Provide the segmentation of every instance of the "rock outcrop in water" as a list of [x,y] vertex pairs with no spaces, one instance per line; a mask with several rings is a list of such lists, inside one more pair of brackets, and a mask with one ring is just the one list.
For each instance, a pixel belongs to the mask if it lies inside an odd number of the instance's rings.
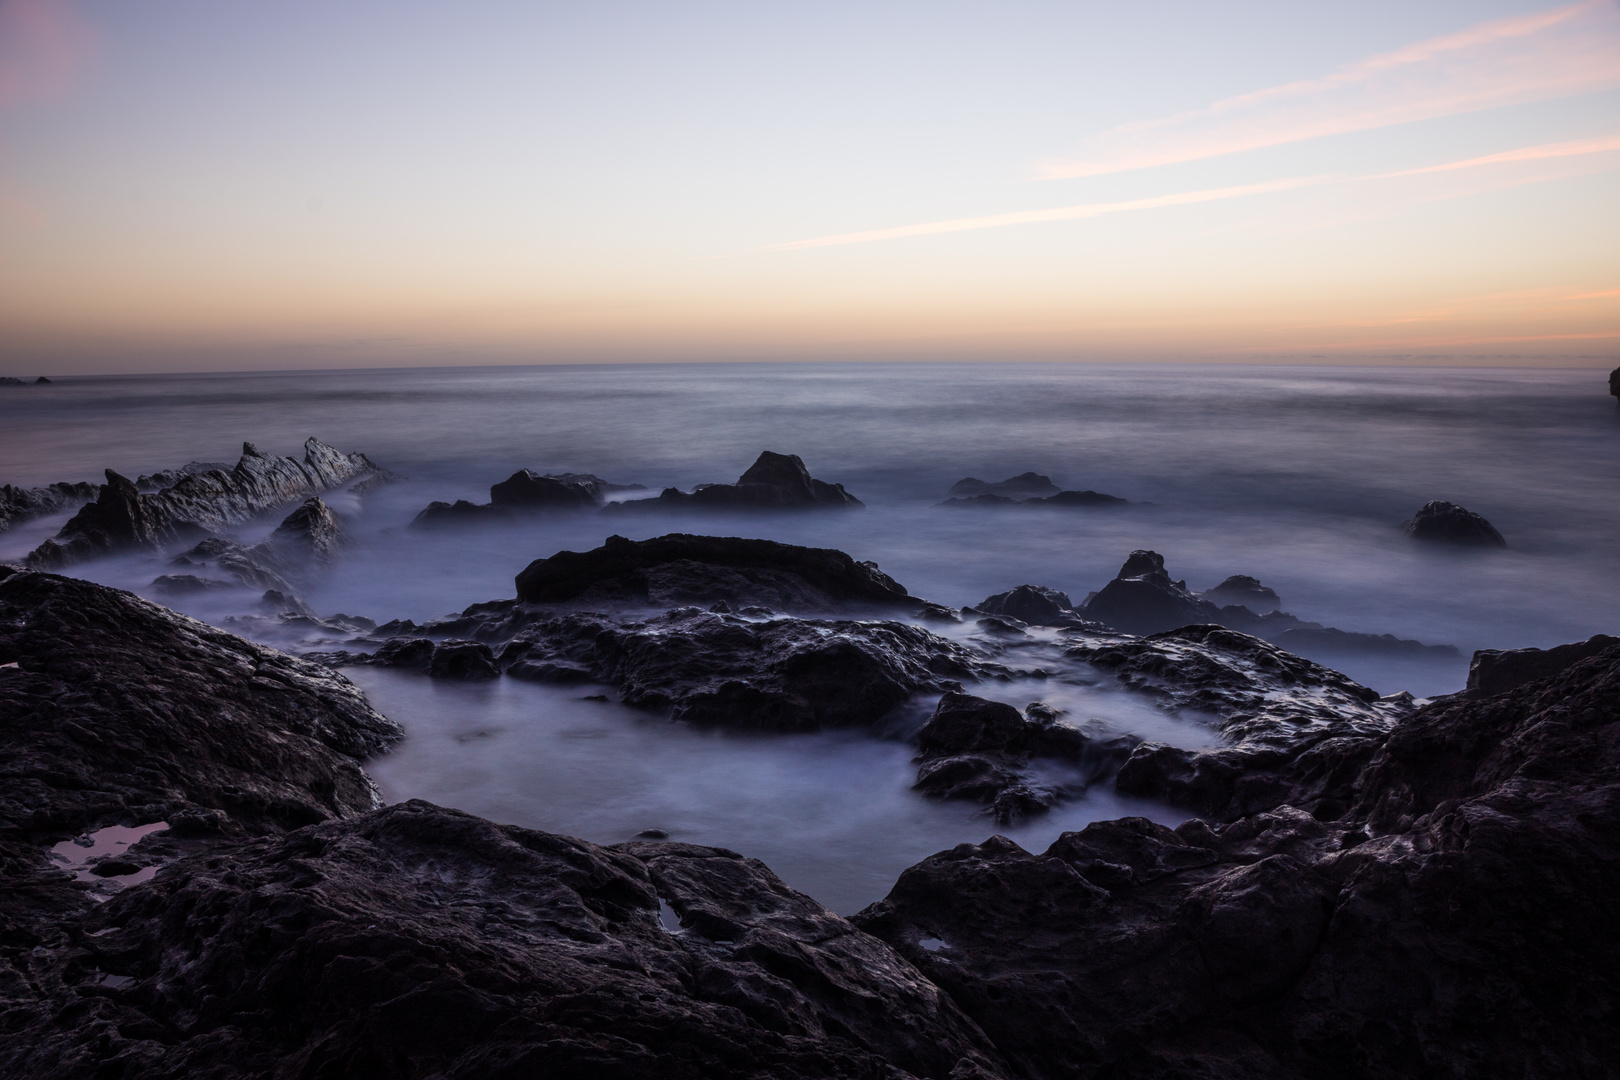
[[1049,497],[1011,497],[990,492],[950,498],[936,505],[937,508],[988,508],[1011,507],[1037,508],[1042,507],[1070,508],[1109,507],[1128,505],[1126,499],[1090,490],[1076,491],[1058,491]]
[[1488,547],[1507,547],[1504,538],[1484,517],[1448,501],[1435,500],[1427,503],[1401,527],[1406,535],[1421,541],[1459,546]]
[[1232,575],[1213,588],[1197,595],[1202,599],[1221,607],[1230,606],[1240,606],[1257,614],[1280,610],[1281,602],[1277,593],[1252,576],[1242,575]]
[[94,499],[98,493],[98,485],[86,482],[82,483],[57,482],[43,487],[22,488],[9,485],[0,486],[0,532],[5,532],[15,525],[39,517]]
[[1140,819],[1098,822],[1035,855],[1002,838],[941,853],[906,871],[888,897],[852,920],[897,948],[978,1022],[1018,1075],[1035,1078],[1447,1076],[1469,1078],[1603,1076],[1620,1057],[1619,999],[1611,982],[1620,949],[1620,762],[1620,649],[1610,649],[1549,678],[1482,701],[1442,699],[1407,718],[1373,746],[1367,765],[1339,777],[1330,788],[1344,812],[1314,816],[1286,805],[1215,827],[1194,819],[1174,830]]
[[735,484],[701,484],[690,493],[667,487],[658,497],[609,504],[609,511],[652,511],[676,509],[721,510],[792,510],[861,508],[864,504],[838,484],[814,479],[799,456],[764,451]]
[[592,474],[541,474],[525,469],[492,486],[490,503],[479,505],[463,499],[452,503],[437,501],[430,503],[410,524],[417,529],[456,525],[502,523],[513,521],[519,515],[541,511],[574,511],[601,508],[609,493],[643,489],[640,484],[624,485],[610,483]]
[[158,550],[167,545],[214,530],[242,524],[267,511],[328,490],[359,477],[382,471],[362,453],[343,454],[313,438],[306,441],[303,459],[270,456],[248,442],[235,468],[194,473],[155,494],[141,494],[134,483],[110,470],[97,500],[83,508],[60,532],[29,555],[28,564],[38,569],[56,569],[102,555],[133,549]]
[[947,494],[949,499],[972,498],[986,494],[1013,500],[1021,500],[1054,495],[1061,490],[1049,477],[1030,471],[996,483],[989,483],[970,477],[959,481],[952,485]]
[[516,579],[518,599],[531,603],[550,604],[651,603],[666,606],[689,604],[755,604],[786,611],[833,611],[855,606],[890,607],[918,604],[902,586],[869,563],[858,562],[839,550],[802,547],[765,540],[669,534],[640,542],[613,535],[599,548],[583,553],[567,551],[531,563]]

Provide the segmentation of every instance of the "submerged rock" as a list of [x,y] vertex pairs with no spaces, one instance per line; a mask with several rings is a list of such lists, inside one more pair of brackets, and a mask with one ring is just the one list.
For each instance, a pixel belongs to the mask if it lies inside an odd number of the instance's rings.
[[97,496],[100,487],[91,483],[74,483],[58,482],[43,487],[21,488],[10,485],[0,486],[0,533],[17,524],[58,511],[67,507],[87,502]]
[[685,509],[849,509],[863,507],[863,503],[840,485],[812,478],[799,456],[764,451],[735,484],[702,484],[689,493],[667,487],[658,497],[609,504],[609,511]]
[[313,438],[306,441],[303,460],[272,456],[245,442],[243,456],[234,468],[195,473],[154,494],[141,494],[134,483],[108,469],[107,482],[96,501],[83,508],[60,532],[29,555],[28,563],[38,569],[55,569],[99,556],[130,549],[159,550],[165,545],[214,529],[240,524],[276,507],[329,490],[353,478],[381,471],[363,453],[343,454]]
[[1482,516],[1451,502],[1436,500],[1426,503],[1402,528],[1407,536],[1424,541],[1463,546],[1483,546],[1506,547],[1506,542],[1498,531]]
[[1238,1076],[1443,1075],[1468,1078],[1602,1076],[1620,1051],[1608,976],[1620,958],[1620,937],[1603,930],[1620,917],[1620,744],[1611,735],[1620,717],[1620,649],[1611,649],[1541,681],[1484,701],[1441,700],[1413,714],[1378,742],[1367,768],[1347,772],[1329,790],[1347,812],[1325,822],[1286,805],[1216,827],[1194,819],[1173,830],[1140,818],[1095,823],[1033,855],[1003,837],[937,854],[905,872],[888,897],[852,920],[889,943],[953,996],[1021,1075],[1041,1080],[1104,1075],[1117,1078]]
[[901,585],[869,563],[858,562],[839,550],[802,547],[765,540],[670,534],[641,542],[611,535],[602,547],[583,553],[566,551],[532,562],[516,579],[518,599],[532,603],[584,603],[619,602],[673,604],[757,604],[780,610],[830,611],[852,606],[889,607],[916,603]]

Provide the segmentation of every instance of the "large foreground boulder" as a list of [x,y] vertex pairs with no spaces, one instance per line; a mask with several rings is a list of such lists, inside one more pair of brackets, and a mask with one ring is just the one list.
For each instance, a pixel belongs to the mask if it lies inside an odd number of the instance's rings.
[[851,605],[885,607],[916,602],[901,585],[879,571],[873,563],[857,562],[842,551],[797,546],[767,540],[670,534],[641,542],[611,535],[602,547],[583,553],[565,551],[533,562],[516,577],[518,599],[529,603],[621,602],[761,604],[778,609],[834,610]]
[[941,853],[906,871],[888,897],[853,920],[895,946],[976,1019],[1019,1074],[1039,1080],[1070,1078],[1443,1076],[1460,1078],[1609,1076],[1620,1057],[1620,997],[1613,980],[1620,956],[1620,659],[1620,649],[1609,649],[1546,679],[1485,700],[1445,699],[1412,714],[1381,741],[1367,768],[1340,780],[1344,814],[1323,821],[1288,806],[1213,827],[1195,819],[1174,830],[1137,818],[1094,824],[1035,855],[1002,838]]
[[846,509],[861,508],[864,504],[841,485],[812,478],[801,457],[764,451],[735,484],[702,484],[689,493],[667,487],[658,497],[611,504],[608,509],[616,511],[643,511],[677,509],[769,510]]
[[0,1053],[0,1074],[44,1080],[115,1075],[128,1078],[206,1076],[224,1080],[280,1076],[471,1080],[530,1077],[624,1080],[996,1078],[1007,1076],[992,1045],[951,999],[890,948],[782,883],[765,866],[729,851],[672,843],[634,843],[615,848],[490,822],[418,801],[181,862],[80,919],[72,947],[35,955],[38,1002],[20,1009],[14,996]]

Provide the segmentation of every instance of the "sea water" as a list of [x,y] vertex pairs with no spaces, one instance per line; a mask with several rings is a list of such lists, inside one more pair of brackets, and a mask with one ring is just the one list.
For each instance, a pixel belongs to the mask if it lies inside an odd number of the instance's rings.
[[[304,591],[317,612],[422,620],[514,593],[513,576],[535,557],[594,547],[614,532],[636,539],[672,531],[749,535],[841,549],[878,564],[917,595],[957,607],[1025,582],[1066,590],[1076,602],[1108,581],[1133,548],[1160,551],[1172,576],[1205,590],[1233,573],[1258,576],[1295,616],[1335,627],[1458,647],[1457,657],[1337,656],[1333,665],[1382,692],[1444,693],[1461,688],[1473,649],[1550,645],[1620,628],[1620,416],[1601,370],[1141,365],[824,363],[428,369],[87,378],[0,391],[0,481],[26,485],[156,471],[194,460],[234,462],[245,439],[273,453],[297,454],[306,436],[367,455],[407,479],[361,496],[331,498],[353,541],[329,573]],[[998,831],[973,809],[916,797],[905,746],[850,734],[749,738],[697,732],[576,693],[525,685],[453,686],[379,669],[350,669],[378,706],[407,727],[406,743],[369,767],[389,798],[423,797],[503,820],[613,842],[648,828],[762,857],[789,881],[845,912],[881,896],[900,869],[931,851]],[[488,500],[488,487],[519,469],[585,473],[657,489],[734,479],[765,449],[801,455],[815,477],[841,483],[868,505],[864,512],[715,517],[627,512],[532,518],[511,525],[425,532],[407,526],[429,500]],[[1027,471],[1129,500],[1124,507],[1062,510],[937,508],[953,482],[969,476],[992,482]],[[1450,499],[1486,516],[1509,540],[1506,550],[1441,550],[1408,541],[1398,528],[1425,500]],[[219,624],[254,608],[250,592],[163,600],[149,583],[170,568],[144,554],[80,565],[71,572],[145,594]],[[1032,846],[1089,820],[1140,811],[1173,823],[1181,814],[1096,791],[1014,836]],[[1151,738],[1197,740],[1139,702],[1093,695],[1078,707]],[[0,558],[15,559],[61,526],[65,513],[0,533]],[[275,527],[275,514],[239,534],[250,541]]]

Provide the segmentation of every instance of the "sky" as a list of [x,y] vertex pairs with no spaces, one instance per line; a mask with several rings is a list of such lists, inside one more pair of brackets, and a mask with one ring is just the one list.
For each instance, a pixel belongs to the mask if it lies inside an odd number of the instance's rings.
[[867,359],[1015,359],[1611,365],[1620,362],[1620,3],[1425,0],[1343,2],[788,3],[306,2],[225,5],[215,0],[0,0],[0,374],[619,361]]

